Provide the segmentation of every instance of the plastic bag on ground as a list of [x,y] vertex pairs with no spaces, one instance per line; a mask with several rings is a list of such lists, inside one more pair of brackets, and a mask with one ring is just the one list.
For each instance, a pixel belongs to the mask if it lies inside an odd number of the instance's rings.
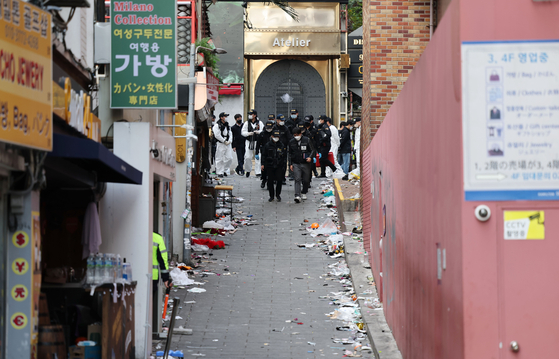
[[344,177],[345,175],[345,174],[342,169],[337,169],[332,175],[333,178],[340,179]]
[[360,179],[360,168],[357,168],[350,172],[349,171],[348,178],[351,179]]
[[332,234],[332,233],[336,234],[337,232],[337,227],[335,223],[329,218],[328,218],[320,225],[318,229],[314,230],[315,233],[320,234]]
[[187,273],[178,268],[174,268],[170,273],[171,278],[174,285],[189,285],[194,284],[194,280],[189,279]]
[[192,251],[200,251],[204,252],[209,250],[209,247],[206,245],[195,244],[191,246]]
[[203,228],[208,229],[223,229],[224,226],[213,221],[207,221],[203,223]]

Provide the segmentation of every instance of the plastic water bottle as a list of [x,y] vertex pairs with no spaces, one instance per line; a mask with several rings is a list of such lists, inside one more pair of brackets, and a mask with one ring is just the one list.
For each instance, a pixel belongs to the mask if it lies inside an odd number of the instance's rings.
[[123,277],[122,263],[121,259],[120,254],[117,254],[116,259],[116,280],[117,282],[121,282]]
[[94,284],[95,282],[95,255],[91,253],[87,259],[87,268],[86,277],[87,275],[86,282],[88,284]]
[[99,254],[95,255],[95,259],[94,284],[98,284],[102,283],[103,273],[103,257],[102,253],[97,253]]
[[124,258],[123,269],[123,278],[125,283],[130,284],[131,284],[132,280],[132,271],[130,263],[126,263],[126,258]]

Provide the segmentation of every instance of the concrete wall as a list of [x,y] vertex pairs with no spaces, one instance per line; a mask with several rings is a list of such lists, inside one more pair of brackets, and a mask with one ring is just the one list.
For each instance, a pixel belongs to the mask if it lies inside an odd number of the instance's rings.
[[[553,319],[559,314],[552,302],[559,298],[558,291],[548,285],[559,271],[554,259],[559,235],[552,223],[558,223],[559,212],[557,202],[486,202],[494,216],[487,222],[479,222],[474,215],[474,208],[481,203],[464,201],[462,150],[462,95],[460,46],[462,41],[559,39],[559,29],[555,21],[559,16],[559,2],[515,2],[513,7],[509,1],[455,0],[450,3],[432,39],[371,143],[363,153],[362,187],[365,248],[370,249],[373,274],[383,302],[388,321],[404,358],[523,358],[552,357],[557,349],[552,338],[559,335],[559,328]],[[525,241],[503,241],[503,209],[546,210],[546,241],[529,244]],[[446,268],[438,272],[438,250],[446,255]],[[521,348],[520,353],[513,353],[509,348],[511,340],[518,340]]]
[[[153,160],[149,152],[152,137],[160,144],[174,149],[174,140],[171,136],[147,123],[114,123],[114,153],[119,157],[143,173],[141,185],[119,184],[107,183],[107,191],[100,203],[100,218],[103,242],[100,248],[101,252],[119,254],[130,263],[133,271],[133,280],[138,282],[135,293],[135,335],[136,359],[144,358],[146,330],[151,329],[145,327],[147,313],[149,313],[149,321],[151,326],[152,314],[152,305],[151,301],[152,285],[146,274],[152,274],[153,184],[154,180],[174,179],[175,169],[160,162]],[[151,352],[151,330],[149,330],[148,351]]]

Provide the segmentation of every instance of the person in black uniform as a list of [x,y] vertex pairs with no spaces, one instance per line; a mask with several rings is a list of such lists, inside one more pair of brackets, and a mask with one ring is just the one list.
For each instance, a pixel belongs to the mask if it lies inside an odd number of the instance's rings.
[[296,109],[292,109],[290,112],[290,119],[289,117],[286,121],[286,125],[289,129],[289,130],[291,134],[293,130],[300,121],[298,114],[298,110]]
[[[316,143],[317,143],[316,138],[317,130],[313,125],[311,122],[307,121],[304,122],[306,130],[305,132],[306,136],[310,139],[316,151],[318,153],[318,149]],[[318,173],[316,167],[316,157],[311,165],[311,169],[315,177],[318,177]],[[308,116],[305,118],[309,117],[312,118],[312,116]]]
[[[275,130],[279,130],[280,132],[280,141],[287,147],[288,143],[291,138],[292,137],[291,132],[286,125],[286,123],[285,116],[282,114],[278,114],[276,118],[276,125],[274,129]],[[284,175],[283,181],[283,185],[286,185],[286,180]],[[287,167],[287,162],[286,160],[285,166]],[[284,171],[284,173],[286,169],[285,167]]]
[[243,122],[242,119],[242,115],[237,114],[234,116],[236,124],[230,128],[233,134],[232,149],[236,154],[238,162],[235,172],[242,177],[244,174],[244,167],[245,145],[246,139],[241,133],[242,126]]
[[[286,163],[287,163],[287,149],[284,143],[280,139],[281,132],[277,129],[272,132],[271,140],[265,144],[262,151],[263,161],[262,170],[265,170],[267,174],[267,185],[270,197],[268,201],[271,202],[274,200],[274,195],[279,203],[281,199],[282,179],[284,179]],[[274,189],[274,183],[276,184]]]
[[302,135],[301,128],[298,127],[293,130],[293,138],[290,140],[288,148],[289,154],[289,165],[294,174],[295,184],[295,202],[298,203],[303,199],[303,200],[307,199],[306,194],[308,192],[311,176],[311,166],[313,157],[317,156],[310,139]]
[[321,115],[319,118],[319,124],[316,139],[317,150],[319,154],[320,165],[321,169],[321,173],[320,178],[326,178],[326,169],[327,165],[334,173],[336,168],[328,158],[328,156],[331,146],[331,133],[330,129],[328,125],[325,121],[327,117],[326,115]]
[[[258,137],[256,149],[255,154],[255,159],[260,159],[260,155],[265,144],[269,142],[276,122],[272,119],[268,120],[265,126],[265,130],[261,132],[261,133]],[[267,182],[266,170],[264,169],[261,173],[261,188],[264,188]]]

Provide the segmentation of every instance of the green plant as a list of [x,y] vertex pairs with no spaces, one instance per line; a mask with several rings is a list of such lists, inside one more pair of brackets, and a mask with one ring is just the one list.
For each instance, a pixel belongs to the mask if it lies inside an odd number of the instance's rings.
[[214,49],[215,47],[212,42],[210,38],[204,38],[196,40],[195,45],[197,49],[199,45],[202,47],[198,49],[198,53],[204,54],[204,61],[207,67],[211,68],[214,74],[217,75],[218,71],[218,65],[219,57],[215,54],[209,50],[203,49],[205,48]]
[[349,0],[348,7],[348,19],[349,25],[348,23],[349,31],[351,32],[357,29],[362,26],[363,18],[362,0]]

